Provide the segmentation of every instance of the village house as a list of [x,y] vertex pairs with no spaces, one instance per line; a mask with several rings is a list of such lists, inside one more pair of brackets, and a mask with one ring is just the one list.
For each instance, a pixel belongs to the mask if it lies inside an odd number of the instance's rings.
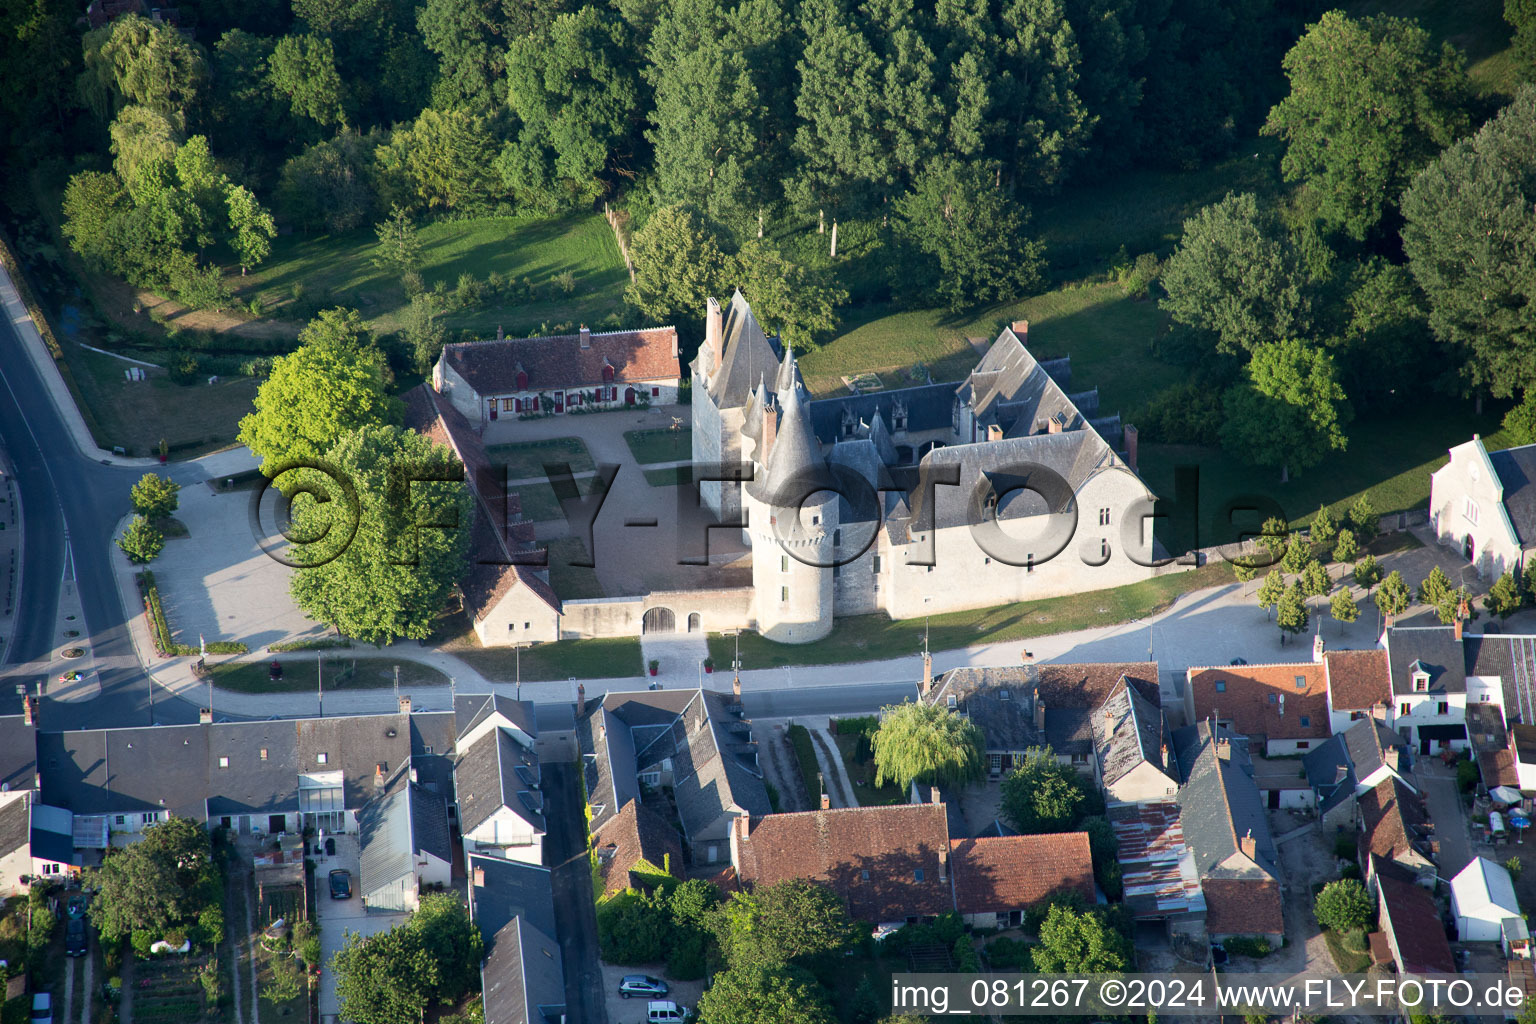
[[371,909],[408,912],[419,908],[421,891],[435,887],[446,888],[451,884],[453,850],[446,800],[411,779],[408,766],[401,766],[387,783],[385,791],[368,802],[358,813],[359,869],[358,892],[363,905]]
[[1170,730],[1161,709],[1145,699],[1134,686],[1123,679],[1092,718],[1097,774],[1107,800],[1138,803],[1172,799],[1177,793],[1177,766],[1172,763],[1167,743]]
[[1435,874],[1433,824],[1429,819],[1423,798],[1398,777],[1394,774],[1357,797],[1359,836],[1357,841],[1359,862],[1368,865],[1368,882],[1370,865],[1385,863],[1394,865],[1402,877],[1408,877],[1429,888],[1434,888]]
[[1461,621],[1449,626],[1388,628],[1384,636],[1389,661],[1395,711],[1390,724],[1423,755],[1449,750],[1460,752],[1470,748],[1466,724],[1468,703],[1503,704],[1505,686],[1500,678],[1468,674]]
[[1290,664],[1247,665],[1212,668],[1192,667],[1186,671],[1185,712],[1190,722],[1213,720],[1259,746],[1268,757],[1305,753],[1331,736],[1326,667],[1321,661]]
[[1304,757],[1304,768],[1320,818],[1325,826],[1353,827],[1358,814],[1357,797],[1393,779],[1417,793],[1417,789],[1410,780],[1411,754],[1402,738],[1372,717],[1356,721]]
[[563,957],[557,932],[551,872],[547,867],[472,854],[467,860],[471,921],[479,928],[484,945],[484,958],[480,966],[484,1024],[561,1024],[566,1020],[565,977]]
[[1471,441],[1449,449],[1449,462],[1431,475],[1430,515],[1432,528],[1441,544],[1454,549],[1486,580],[1531,563],[1527,560],[1536,548],[1536,444],[1490,452],[1479,435],[1474,435]]
[[1378,962],[1392,962],[1400,975],[1455,974],[1456,965],[1434,900],[1423,886],[1414,883],[1413,874],[1372,854],[1367,859],[1368,883],[1377,895],[1379,932],[1370,935],[1370,945]]
[[1330,733],[1337,734],[1343,732],[1359,719],[1375,716],[1388,721],[1392,711],[1391,679],[1387,654],[1381,647],[1361,650],[1332,650],[1324,652],[1323,663],[1327,686]]

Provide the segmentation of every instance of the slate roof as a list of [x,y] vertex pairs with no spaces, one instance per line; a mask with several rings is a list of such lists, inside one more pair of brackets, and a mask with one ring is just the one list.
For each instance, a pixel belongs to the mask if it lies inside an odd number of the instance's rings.
[[1198,720],[1214,716],[1221,722],[1230,722],[1234,732],[1251,737],[1263,736],[1269,739],[1321,739],[1331,735],[1327,704],[1327,682],[1323,665],[1311,662],[1290,664],[1227,666],[1216,668],[1189,668],[1186,683],[1193,695],[1194,714]]
[[1333,709],[1337,711],[1364,711],[1380,703],[1391,704],[1391,685],[1387,652],[1379,649],[1324,651],[1324,663]]
[[461,832],[472,832],[505,807],[527,822],[539,833],[546,831],[541,798],[537,791],[539,763],[536,756],[500,727],[485,734],[458,757],[455,769],[455,786]]
[[[445,344],[441,357],[480,395],[493,395],[522,390],[536,391],[604,385],[604,366],[612,366],[614,382],[635,382],[680,378],[676,329],[671,326],[590,334],[590,346],[582,349],[580,334]],[[517,388],[518,371],[527,372],[526,388]]]
[[1011,328],[1005,328],[962,384],[955,390],[961,401],[970,404],[979,422],[1000,422],[1011,437],[1045,431],[1047,420],[1056,415],[1064,416],[1067,431],[1079,428],[1083,422],[1080,414],[1044,367],[1035,359]]
[[[220,723],[207,726],[210,771],[214,774],[209,787],[208,812],[210,817],[291,813],[297,809],[296,781],[297,733],[292,721],[267,721],[263,722]],[[218,767],[220,757],[229,757],[229,767],[223,770]],[[268,752],[264,760],[261,755],[263,748]]]
[[1031,665],[1003,667],[962,667],[948,671],[923,700],[929,704],[948,706],[949,698],[955,697],[955,711],[966,716],[981,730],[985,749],[989,751],[1019,752],[1033,746],[1043,746],[1049,741],[1036,726],[1034,713],[1036,688],[1039,677],[1039,666]]
[[636,886],[636,880],[631,877],[631,871],[642,861],[659,870],[666,870],[676,877],[682,878],[683,852],[680,836],[670,823],[638,800],[632,799],[593,836],[593,848],[598,851],[599,870],[603,878],[605,894]]
[[1384,865],[1375,874],[1383,907],[1381,926],[1394,938],[1401,957],[1400,970],[1416,974],[1455,974],[1456,968],[1435,901],[1423,887],[1400,877]]
[[1165,762],[1164,723],[1162,711],[1145,700],[1133,686],[1121,682],[1098,711],[1091,715],[1095,749],[1104,786],[1113,784],[1145,761],[1170,777],[1175,771]]
[[30,805],[30,842],[32,857],[67,864],[80,864],[80,857],[76,854],[73,833],[73,818],[69,811],[29,801]]
[[453,773],[453,753],[456,737],[453,711],[449,711],[415,712],[410,716],[411,738],[411,765],[417,772],[418,781],[429,791],[443,795],[451,804],[454,800]]
[[0,808],[0,858],[16,851],[30,848],[30,827],[31,817],[27,798],[17,798],[9,801]]
[[1325,813],[1354,795],[1358,780],[1347,752],[1341,735],[1336,734],[1320,745],[1307,752],[1303,759],[1303,766],[1309,785],[1316,791],[1319,802],[1319,814]]
[[0,791],[12,791],[37,788],[37,731],[35,726],[26,724],[23,715],[0,716]]
[[892,414],[897,403],[903,404],[906,412],[906,432],[910,434],[952,428],[955,400],[955,385],[951,382],[827,398],[811,402],[809,408],[812,428],[818,440],[826,446],[845,439],[842,429],[845,417],[850,417],[854,423],[866,426],[854,436],[861,437],[874,432],[876,420],[881,424],[879,429],[889,440],[894,432]]
[[456,695],[454,702],[454,723],[457,736],[465,736],[492,715],[498,714],[531,738],[536,738],[539,733],[535,709],[532,701],[520,701],[505,696],[489,694]]
[[744,405],[753,387],[770,376],[776,376],[780,361],[780,346],[766,336],[742,294],[737,290],[733,295],[728,312],[724,313],[722,365],[710,380],[708,390],[720,408],[731,408]]
[[1487,453],[1503,488],[1503,502],[1522,548],[1536,547],[1536,444]]
[[1056,755],[1079,755],[1085,758],[1092,756],[1094,749],[1092,722],[1093,711],[1083,708],[1055,708],[1045,707],[1045,738]]
[[[815,436],[812,432],[807,407],[810,395],[799,384],[778,396],[778,422],[763,471],[746,485],[749,492],[767,503],[779,505],[795,504],[804,493],[804,474],[827,471]],[[764,415],[774,415],[770,409]]]
[[1021,910],[1035,907],[1056,891],[1075,891],[1089,904],[1095,899],[1093,868],[1087,832],[1062,833],[951,840],[950,863],[954,881],[955,909],[962,915]]
[[1427,627],[1394,627],[1385,632],[1394,694],[1413,694],[1412,667],[1416,661],[1429,671],[1429,693],[1464,693],[1466,689],[1465,655],[1461,642],[1456,639],[1453,625]]
[[358,811],[359,862],[359,891],[365,898],[414,874],[417,854],[428,853],[445,862],[452,862],[452,846],[446,803],[443,797],[426,791],[418,784],[411,783],[407,771],[399,771],[391,778],[385,791]]
[[[1278,878],[1278,856],[1269,828],[1265,804],[1252,775],[1252,766],[1244,745],[1223,728],[1216,735],[1227,742],[1229,757],[1221,757],[1208,720],[1175,731],[1174,744],[1184,782],[1178,796],[1185,841],[1195,856],[1195,865],[1202,881],[1212,878]],[[1256,848],[1251,865],[1247,859],[1232,859],[1239,851],[1239,839],[1253,838]]]
[[1340,735],[1358,779],[1366,779],[1387,763],[1387,751],[1395,748],[1399,751],[1399,772],[1406,773],[1410,766],[1410,754],[1406,745],[1400,736],[1380,722],[1372,718],[1365,718],[1355,722]]
[[1417,845],[1429,821],[1423,802],[1404,784],[1394,776],[1359,796],[1359,807],[1363,825],[1360,843],[1363,850],[1389,860],[1395,860],[1412,851],[1422,854]]
[[751,819],[748,834],[739,841],[738,873],[743,882],[765,886],[789,879],[802,878],[827,884],[844,900],[852,917],[872,923],[900,922],[911,916],[934,916],[954,909],[954,897],[940,858],[949,856],[950,846],[944,808],[930,803],[863,807],[780,814]]
[[[563,959],[558,941],[550,871],[545,867],[472,854],[468,859],[472,917],[485,943],[486,956],[481,968],[485,1024],[545,1024],[546,1020],[559,1020],[566,1003]],[[483,885],[476,885],[477,873],[483,876]]]

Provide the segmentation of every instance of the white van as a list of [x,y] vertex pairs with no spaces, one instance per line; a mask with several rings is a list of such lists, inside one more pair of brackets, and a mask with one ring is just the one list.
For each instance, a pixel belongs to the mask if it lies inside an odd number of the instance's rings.
[[647,1024],[683,1024],[687,1014],[686,1008],[671,1000],[652,1000],[648,1004]]

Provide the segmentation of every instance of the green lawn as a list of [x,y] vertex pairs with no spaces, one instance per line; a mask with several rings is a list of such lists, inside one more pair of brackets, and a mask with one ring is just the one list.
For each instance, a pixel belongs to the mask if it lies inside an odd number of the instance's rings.
[[1070,354],[1073,360],[1072,391],[1100,387],[1101,410],[1129,412],[1158,389],[1178,380],[1184,371],[1153,358],[1148,345],[1167,319],[1154,302],[1129,300],[1117,284],[1070,284],[1030,299],[988,308],[972,316],[956,317],[941,310],[893,312],[870,317],[804,355],[798,361],[809,388],[819,396],[844,393],[841,375],[864,371],[880,373],[887,388],[908,386],[899,371],[919,361],[927,365],[935,381],[962,379],[981,357],[965,339],[978,336],[991,343],[1003,326],[1022,318],[1030,321],[1029,347],[1041,359]]
[[1449,41],[1466,54],[1469,73],[1474,86],[1482,93],[1512,96],[1520,80],[1510,45],[1512,30],[1503,17],[1504,0],[1355,0],[1345,5],[1346,11],[1353,16],[1380,13],[1415,19],[1438,41]]
[[1338,970],[1345,974],[1365,973],[1371,967],[1371,957],[1368,947],[1367,937],[1364,931],[1352,931],[1345,934],[1325,929],[1324,934],[1326,943]]
[[840,755],[853,786],[854,795],[861,806],[900,804],[906,802],[906,795],[900,787],[890,782],[878,787],[874,785],[875,769],[872,757],[858,758],[861,736],[856,734],[839,732],[834,737]]
[[690,460],[692,456],[691,439],[691,429],[662,429],[626,431],[624,438],[637,463],[649,464]]
[[574,678],[581,679],[641,676],[643,667],[639,640],[636,636],[578,640],[565,640],[523,648],[519,654],[511,648],[480,648],[472,646],[455,647],[451,652],[492,680],[509,683],[515,679],[520,659],[521,678],[526,681],[547,681]]
[[568,463],[572,474],[594,471],[594,463],[583,441],[577,437],[560,438],[511,444],[494,445],[486,447],[486,455],[493,466],[508,466],[508,480],[546,477],[545,464]]
[[607,596],[593,568],[570,564],[574,560],[587,561],[591,560],[582,542],[574,537],[562,537],[547,542],[551,586],[562,599],[600,598]]
[[[1276,470],[1243,465],[1220,449],[1191,446],[1143,444],[1139,464],[1142,476],[1156,493],[1172,498],[1175,465],[1192,464],[1199,468],[1200,545],[1230,542],[1235,531],[1223,522],[1224,503],[1240,495],[1258,495],[1275,500],[1290,520],[1302,520],[1315,514],[1319,504],[1327,504],[1337,516],[1365,492],[1381,514],[1427,507],[1431,473],[1446,463],[1448,447],[1470,440],[1473,433],[1480,432],[1491,450],[1509,445],[1497,426],[1503,412],[1490,411],[1478,418],[1470,403],[1438,402],[1434,416],[1407,415],[1357,422],[1349,427],[1350,447],[1282,485]],[[1187,527],[1181,529],[1165,534],[1169,546],[1190,544]]]
[[[396,661],[384,656],[371,658],[329,657],[324,659],[324,690],[393,687],[395,680],[395,669],[398,665],[400,685],[448,685],[448,678],[432,667],[411,661]],[[269,661],[262,660],[210,664],[217,687],[235,692],[246,693],[315,692],[317,688],[315,663],[309,660],[283,660],[283,678],[276,680],[269,679]]]
[[[516,489],[524,517],[533,522],[557,520],[563,517],[559,502],[550,483],[519,484]],[[593,494],[600,478],[594,475],[576,478],[575,482],[580,492],[584,495]]]
[[[444,321],[452,332],[467,328],[489,337],[499,325],[515,336],[543,330],[545,324],[585,322],[592,326],[619,311],[627,275],[611,229],[600,215],[593,213],[546,219],[500,217],[446,221],[422,225],[417,231],[423,247],[422,277],[429,289],[441,280],[452,290],[461,274],[470,273],[483,282],[494,271],[515,282],[526,278],[536,293],[531,301],[494,300],[447,314]],[[230,279],[242,300],[259,297],[266,315],[286,318],[292,305],[292,287],[302,285],[306,299],[322,299],[355,306],[381,330],[395,330],[406,298],[395,276],[374,266],[371,259],[378,240],[371,226],[340,236],[288,235],[275,240],[271,258],[249,277]],[[569,296],[554,284],[556,278],[566,270],[574,274],[576,287]]]
[[[1177,597],[1192,590],[1232,582],[1232,572],[1224,563],[1215,563],[1193,571],[1175,572],[1123,587],[934,616],[928,622],[931,650],[946,650],[986,643],[1004,642],[1132,621],[1167,608]],[[923,619],[893,620],[881,613],[840,618],[833,633],[823,640],[797,645],[778,644],[750,631],[739,636],[744,670],[799,665],[830,664],[908,656],[914,658],[914,679],[925,627]],[[718,664],[731,664],[735,637],[712,633],[708,638],[710,653]]]
[[672,487],[685,485],[692,482],[692,466],[681,466],[651,470],[644,470],[644,476],[650,486],[655,487]]

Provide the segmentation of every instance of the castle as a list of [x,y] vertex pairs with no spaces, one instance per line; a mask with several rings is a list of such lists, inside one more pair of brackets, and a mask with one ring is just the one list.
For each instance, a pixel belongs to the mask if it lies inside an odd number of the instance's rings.
[[[1135,431],[1114,417],[1090,421],[1079,404],[1097,412],[1097,391],[1070,397],[1026,348],[1027,323],[1005,329],[965,380],[812,401],[793,356],[766,335],[739,291],[725,313],[714,298],[708,302],[705,341],[691,366],[692,455],[697,466],[737,464],[742,480],[704,480],[700,499],[725,523],[739,523],[752,551],[752,617],[761,635],[785,643],[806,643],[828,635],[836,616],[884,612],[894,618],[908,618],[1117,586],[1150,578],[1150,493],[1134,471]],[[1118,454],[1099,430],[1124,438],[1128,456]]]

